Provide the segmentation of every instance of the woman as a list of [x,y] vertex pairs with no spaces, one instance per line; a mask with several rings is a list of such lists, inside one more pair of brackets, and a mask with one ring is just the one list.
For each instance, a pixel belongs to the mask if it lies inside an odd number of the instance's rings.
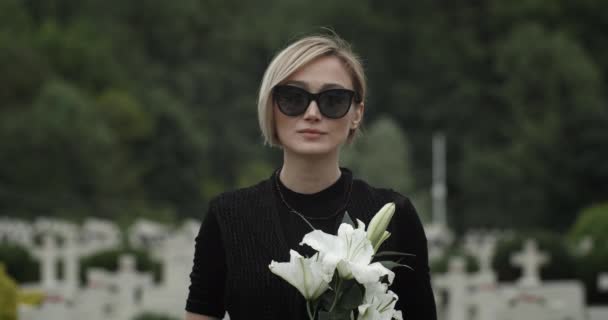
[[310,36],[297,41],[278,53],[266,70],[260,89],[258,105],[259,123],[267,144],[283,149],[283,164],[272,176],[252,187],[224,193],[213,199],[196,241],[194,263],[186,308],[188,320],[221,319],[227,310],[232,320],[249,319],[306,319],[305,302],[297,290],[282,279],[270,272],[268,266],[271,260],[289,261],[289,248],[309,256],[313,250],[298,245],[303,236],[314,228],[335,234],[345,210],[353,219],[359,219],[367,224],[382,205],[392,201],[397,203],[397,209],[389,228],[393,235],[383,244],[383,249],[412,253],[416,256],[402,262],[413,267],[414,271],[403,268],[396,270],[395,282],[389,287],[400,296],[397,306],[406,319],[436,319],[435,305],[430,282],[426,238],[416,211],[408,199],[391,190],[375,188],[361,180],[353,178],[352,172],[339,166],[340,147],[352,141],[360,127],[365,108],[366,82],[361,62],[353,53],[347,43],[337,37],[321,36]]

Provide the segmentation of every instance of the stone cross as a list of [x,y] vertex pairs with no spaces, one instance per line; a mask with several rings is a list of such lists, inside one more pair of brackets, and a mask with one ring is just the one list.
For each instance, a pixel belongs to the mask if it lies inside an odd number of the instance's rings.
[[44,234],[42,240],[42,246],[40,250],[35,254],[40,258],[41,276],[41,281],[42,287],[48,290],[54,290],[57,286],[57,261],[59,257],[59,253],[57,243],[56,245],[56,240],[53,235],[48,234]]
[[511,256],[511,263],[522,268],[522,276],[518,281],[521,286],[531,287],[539,286],[541,282],[539,271],[540,267],[549,261],[550,257],[546,254],[539,252],[537,244],[535,240],[529,239],[525,242],[523,252],[516,253]]
[[118,295],[121,306],[119,314],[121,315],[119,319],[129,319],[134,315],[137,310],[137,306],[141,304],[141,299],[145,288],[152,285],[152,278],[151,274],[139,274],[135,268],[135,258],[131,255],[124,255],[120,257],[119,264],[119,269],[116,274],[115,284],[118,288]]
[[[135,268],[135,258],[131,255],[122,255],[119,259],[119,268],[116,273],[94,268],[87,270],[88,284],[89,291],[94,290],[99,297],[103,296],[102,292],[112,293],[113,299],[111,304],[111,310],[106,314],[108,318],[117,319],[131,319],[141,307],[144,291],[152,286],[152,275],[147,273],[141,274]],[[98,304],[103,304],[103,301],[99,301]]]
[[19,244],[29,249],[33,246],[33,234],[32,227],[27,223],[23,221],[4,217],[0,217],[0,243],[5,242],[11,242]]
[[65,294],[69,297],[74,297],[79,287],[79,259],[80,255],[78,245],[77,233],[75,229],[69,227],[64,234],[64,245],[63,249],[64,273]]
[[464,320],[468,319],[467,314],[467,307],[466,303],[467,293],[467,275],[465,271],[465,260],[461,257],[454,257],[450,259],[447,274],[436,278],[436,286],[447,289],[448,295],[448,303],[446,316],[446,320]]
[[476,236],[472,235],[466,238],[465,247],[470,254],[476,257],[479,264],[479,275],[483,278],[487,279],[491,279],[495,278],[495,274],[492,268],[492,260],[494,256],[495,252],[496,244],[496,238],[491,235],[481,236],[483,235]]
[[163,286],[174,295],[183,294],[185,299],[189,282],[189,274],[192,269],[193,259],[194,254],[193,250],[187,249],[194,246],[194,237],[184,233],[181,230],[165,240],[159,248],[159,252],[156,254],[162,262],[163,277]]
[[116,247],[120,245],[120,232],[117,226],[108,221],[95,218],[88,218],[82,226],[81,231],[84,242],[81,247],[81,252],[86,255],[99,251]]
[[608,292],[608,273],[602,273],[598,278],[598,287],[600,291]]
[[447,226],[446,199],[447,195],[446,178],[446,149],[445,136],[441,133],[437,133],[433,135],[432,146],[433,170],[432,169],[433,181],[431,190],[432,202],[432,214],[433,222],[441,226]]
[[499,300],[500,300],[498,287],[494,284],[489,284],[487,283],[476,286],[476,290],[469,298],[472,306],[476,307],[477,313],[476,319],[485,320],[490,320],[497,319],[497,312],[499,308]]

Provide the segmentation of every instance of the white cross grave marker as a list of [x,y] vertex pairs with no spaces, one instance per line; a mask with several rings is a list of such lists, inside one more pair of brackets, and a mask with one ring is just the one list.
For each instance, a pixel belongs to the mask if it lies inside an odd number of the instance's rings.
[[446,177],[446,143],[445,135],[442,133],[434,133],[432,142],[433,176],[433,182],[431,190],[432,202],[432,214],[433,222],[443,227],[447,227],[446,200],[447,196]]
[[479,270],[477,276],[477,281],[479,285],[494,284],[496,281],[496,275],[492,268],[492,261],[495,254],[496,243],[497,241],[495,236],[493,235],[470,234],[465,241],[465,247],[470,254],[476,257],[479,264]]
[[447,289],[449,302],[448,303],[446,317],[447,320],[466,320],[467,318],[466,312],[467,284],[467,275],[465,271],[466,261],[461,257],[454,257],[450,259],[447,274],[436,278],[436,286]]
[[40,259],[41,275],[41,280],[43,288],[50,290],[57,288],[57,271],[56,267],[59,256],[58,247],[55,238],[49,234],[45,234],[42,239],[42,246],[40,250],[36,252],[36,256]]
[[141,303],[141,297],[146,287],[150,287],[152,284],[152,276],[148,273],[141,275],[135,268],[135,258],[131,255],[124,255],[120,257],[119,264],[119,269],[116,274],[116,281],[115,283],[118,288],[121,306],[119,314],[122,316],[121,319],[130,319],[136,312],[138,307]]
[[65,295],[69,297],[74,297],[79,287],[79,254],[77,234],[75,228],[66,228],[66,232],[64,234],[64,245],[63,250]]
[[539,286],[541,282],[539,271],[540,267],[549,261],[550,257],[546,254],[539,252],[536,240],[528,239],[525,243],[523,251],[515,254],[511,256],[511,263],[516,266],[520,266],[522,269],[522,276],[518,281],[521,286],[533,287],[534,286]]
[[608,273],[601,273],[598,279],[598,287],[600,291],[608,292]]

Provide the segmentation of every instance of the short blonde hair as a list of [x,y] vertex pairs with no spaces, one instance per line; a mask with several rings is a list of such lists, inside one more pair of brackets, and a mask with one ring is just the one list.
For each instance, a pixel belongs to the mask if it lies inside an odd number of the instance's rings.
[[[281,146],[276,131],[273,108],[272,89],[278,84],[284,81],[297,70],[317,58],[324,56],[336,56],[342,61],[351,76],[355,92],[359,95],[361,102],[365,101],[366,93],[366,80],[361,60],[352,50],[348,42],[334,34],[332,35],[320,35],[308,36],[294,42],[279,52],[273,59],[266,70],[260,88],[258,102],[258,115],[259,125],[266,144],[272,146]],[[351,142],[359,131],[355,128],[349,135],[347,142]]]

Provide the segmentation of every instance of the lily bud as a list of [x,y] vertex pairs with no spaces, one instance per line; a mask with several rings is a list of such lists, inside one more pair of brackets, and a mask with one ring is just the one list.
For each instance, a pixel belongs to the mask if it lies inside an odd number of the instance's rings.
[[379,240],[374,246],[374,253],[376,253],[384,241],[390,237],[391,233],[385,230],[382,236]]
[[367,231],[367,237],[371,242],[375,253],[380,246],[390,235],[386,230],[394,214],[395,210],[395,204],[391,202],[384,205],[374,216],[370,222]]

